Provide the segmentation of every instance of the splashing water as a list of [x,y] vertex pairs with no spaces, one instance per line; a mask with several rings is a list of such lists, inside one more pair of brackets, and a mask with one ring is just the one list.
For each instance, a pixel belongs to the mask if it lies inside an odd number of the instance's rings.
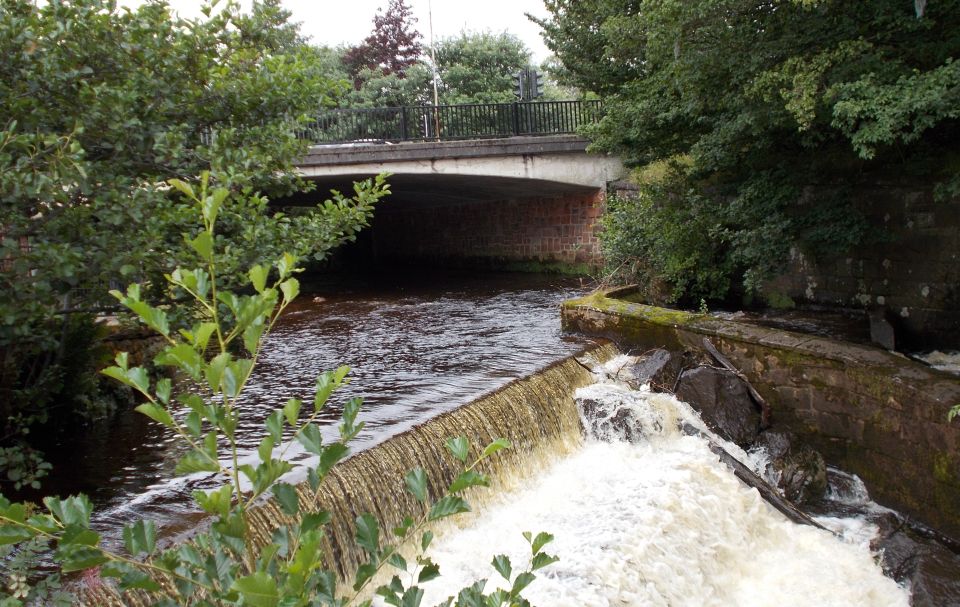
[[[522,489],[503,495],[467,526],[442,538],[434,546],[433,557],[442,567],[442,577],[428,585],[424,604],[435,604],[476,579],[489,578],[488,589],[510,586],[490,567],[491,549],[505,552],[518,570],[530,554],[521,532],[549,531],[557,538],[547,549],[561,560],[542,570],[525,594],[535,605],[552,607],[635,606],[908,606],[909,592],[884,576],[869,549],[869,528],[851,523],[849,531],[839,537],[821,529],[790,523],[761,499],[757,491],[741,484],[710,450],[706,440],[680,432],[681,423],[707,430],[691,407],[667,395],[631,390],[610,379],[618,363],[615,358],[599,373],[608,379],[576,391],[589,435],[582,449],[556,462]],[[729,452],[755,469],[763,468],[762,460],[724,442]]]

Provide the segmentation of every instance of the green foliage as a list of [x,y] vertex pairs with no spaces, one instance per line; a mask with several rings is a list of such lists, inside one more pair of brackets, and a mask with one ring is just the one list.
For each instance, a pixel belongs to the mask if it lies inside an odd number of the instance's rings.
[[[508,33],[472,32],[464,31],[459,36],[438,40],[435,45],[439,100],[441,104],[502,103],[514,101],[512,74],[527,67],[530,61],[530,52],[521,40]],[[375,65],[364,65],[354,68],[349,67],[351,49],[322,47],[314,51],[323,58],[326,76],[344,82],[348,80],[354,83],[354,89],[335,95],[339,106],[372,108],[379,107],[414,106],[433,103],[433,75],[430,56],[422,56],[415,62],[409,64],[400,72]],[[339,65],[332,57],[340,57]],[[555,86],[547,90],[558,91]]]
[[42,605],[52,607],[68,607],[73,604],[73,595],[62,590],[60,576],[55,574],[39,579],[34,579],[36,564],[43,554],[50,551],[49,541],[41,537],[37,537],[22,542],[18,545],[6,544],[0,545],[0,562],[4,563],[3,576],[0,580],[0,607],[19,607],[23,605]]
[[[825,255],[857,245],[871,236],[850,194],[859,184],[895,179],[907,183],[941,182],[944,195],[957,191],[960,175],[949,160],[956,153],[959,130],[957,57],[960,52],[960,4],[955,0],[932,2],[919,14],[910,0],[847,2],[717,0],[713,2],[626,0],[547,0],[550,17],[542,21],[547,44],[563,65],[558,76],[567,83],[602,95],[607,113],[601,124],[589,131],[596,149],[616,153],[631,165],[643,167],[681,156],[690,160],[682,169],[688,192],[670,189],[671,200],[649,192],[647,205],[662,217],[641,220],[653,225],[672,218],[693,220],[690,230],[678,229],[644,249],[659,249],[665,257],[645,260],[646,265],[668,272],[659,276],[685,295],[758,290],[795,247],[807,254]],[[728,261],[717,268],[724,276],[695,277],[681,267],[714,259],[718,253]],[[710,243],[692,244],[694,230]],[[627,233],[648,230],[640,226],[621,228]]]
[[[374,203],[386,190],[381,182],[357,191],[352,198],[339,195],[313,206],[286,210],[270,206],[267,199],[310,190],[312,186],[296,176],[293,163],[306,148],[294,133],[340,87],[326,78],[322,57],[304,44],[277,0],[256,1],[246,14],[233,2],[204,8],[205,17],[188,21],[174,16],[165,2],[150,2],[129,11],[108,0],[37,3],[26,0],[5,0],[0,11],[0,213],[0,433],[4,445],[43,420],[53,403],[93,417],[102,401],[92,370],[70,361],[89,361],[96,356],[96,339],[81,347],[82,325],[93,331],[90,316],[72,316],[78,311],[96,312],[113,304],[100,296],[112,282],[142,280],[145,300],[155,301],[182,293],[166,291],[164,276],[215,244],[225,253],[218,266],[227,287],[240,286],[246,267],[273,260],[286,250],[304,259],[319,259],[367,225]],[[192,185],[203,170],[211,170],[234,201],[222,213],[215,242],[197,242],[191,210],[165,181],[172,176]],[[186,236],[192,247],[180,246]]]
[[[388,605],[419,607],[424,596],[420,585],[440,576],[440,568],[427,553],[433,538],[431,524],[469,510],[464,491],[489,484],[487,476],[476,469],[480,463],[511,444],[503,439],[492,442],[474,456],[466,438],[451,438],[446,446],[460,465],[458,477],[432,502],[425,472],[417,468],[406,475],[405,487],[423,507],[415,516],[409,516],[388,536],[371,514],[360,514],[355,521],[355,543],[366,557],[349,580],[340,580],[325,557],[324,527],[331,519],[330,512],[314,510],[319,489],[332,468],[350,454],[348,444],[362,429],[359,398],[344,403],[337,440],[324,442],[317,422],[333,393],[349,382],[347,366],[319,375],[311,407],[294,398],[268,416],[254,463],[241,464],[237,436],[240,412],[237,404],[260,356],[263,339],[299,291],[295,256],[282,254],[269,266],[259,264],[249,267],[244,295],[225,289],[218,270],[222,254],[217,227],[236,201],[225,188],[210,186],[210,176],[204,172],[196,188],[176,179],[169,182],[190,204],[203,227],[183,244],[194,251],[197,264],[190,269],[178,268],[167,275],[168,290],[185,293],[193,302],[194,324],[175,331],[167,308],[147,301],[139,284],[111,294],[143,323],[162,335],[168,344],[153,362],[193,381],[182,383],[189,391],[174,395],[170,379],[154,379],[143,367],[131,366],[127,353],[121,353],[103,373],[138,393],[145,401],[137,409],[173,432],[186,448],[175,473],[209,472],[224,484],[218,489],[193,494],[198,505],[214,519],[208,531],[200,532],[188,542],[160,551],[155,524],[138,520],[123,530],[125,553],[102,548],[99,534],[90,528],[92,504],[85,496],[45,499],[43,513],[0,496],[0,546],[17,545],[20,556],[54,543],[53,559],[64,573],[99,568],[99,577],[114,581],[120,591],[153,592],[157,605],[246,605],[274,607],[369,605],[370,587],[379,572],[395,568],[399,574],[374,590]],[[539,569],[557,560],[542,551],[553,536],[525,534],[532,550],[528,566],[515,575],[506,557],[497,557],[493,564],[509,585],[485,595],[483,581],[448,599],[446,605],[529,605],[521,595]],[[270,494],[292,521],[275,529],[272,543],[258,549],[248,515],[256,501]],[[297,489],[280,479],[293,468],[285,453],[294,440],[318,458],[300,489],[308,494],[302,501]],[[40,584],[31,588],[21,566],[10,576],[2,605],[12,607],[47,592]],[[42,583],[54,590],[57,579]]]
[[947,417],[947,421],[950,422],[960,414],[960,404],[953,406],[948,412]]
[[514,35],[504,32],[496,34],[489,32],[463,32],[458,36],[437,41],[435,51],[440,83],[439,91],[441,104],[487,103],[502,103],[515,101],[512,75],[529,66],[531,54],[523,42]]

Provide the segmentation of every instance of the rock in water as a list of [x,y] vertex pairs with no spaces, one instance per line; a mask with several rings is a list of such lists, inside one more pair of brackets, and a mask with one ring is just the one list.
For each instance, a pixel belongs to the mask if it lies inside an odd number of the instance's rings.
[[743,381],[732,372],[710,367],[699,367],[682,372],[676,397],[690,404],[699,411],[704,422],[715,432],[722,437],[743,447],[751,445],[758,435],[760,423],[760,414]]
[[870,336],[872,341],[886,349],[892,351],[896,350],[895,330],[890,313],[886,308],[873,308],[868,312],[870,327]]
[[665,349],[654,349],[644,354],[630,369],[633,378],[630,382],[632,388],[637,389],[644,384],[649,384],[653,391],[664,392],[672,392],[676,379],[682,368],[682,362],[679,356],[675,356]]
[[754,446],[765,448],[770,458],[770,464],[776,474],[778,488],[787,499],[797,504],[806,504],[814,502],[824,496],[827,488],[827,473],[825,461],[820,453],[805,445],[798,446],[796,439],[791,433],[781,430],[768,430],[759,434]]

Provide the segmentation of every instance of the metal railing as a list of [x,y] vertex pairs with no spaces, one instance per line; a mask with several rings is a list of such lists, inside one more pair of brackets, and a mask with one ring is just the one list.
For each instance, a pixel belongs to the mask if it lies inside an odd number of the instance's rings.
[[388,142],[473,139],[517,136],[566,134],[575,133],[581,126],[597,122],[602,115],[602,103],[598,101],[550,101],[456,105],[345,109],[329,110],[318,115],[316,120],[297,133],[299,138],[318,144],[361,142]]

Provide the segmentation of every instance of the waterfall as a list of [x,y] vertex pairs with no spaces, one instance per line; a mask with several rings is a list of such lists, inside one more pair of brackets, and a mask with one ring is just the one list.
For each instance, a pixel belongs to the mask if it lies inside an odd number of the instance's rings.
[[[582,448],[559,458],[521,490],[504,495],[486,510],[483,517],[433,544],[433,557],[441,566],[441,577],[427,588],[424,604],[435,604],[476,579],[491,579],[488,590],[507,585],[490,566],[492,548],[507,553],[516,568],[530,556],[521,532],[547,530],[557,537],[548,550],[561,560],[543,570],[525,594],[532,604],[551,607],[634,606],[702,606],[767,605],[779,607],[836,606],[909,606],[909,592],[884,576],[869,549],[870,534],[849,534],[845,540],[823,529],[791,523],[760,498],[758,492],[741,484],[710,448],[707,429],[691,407],[668,395],[630,389],[611,380],[607,371],[604,381],[576,390],[587,435]],[[712,435],[725,449],[755,469],[763,469],[762,456],[750,455]],[[689,435],[681,430],[685,424],[701,430],[703,435]]]
[[[513,489],[520,480],[547,466],[559,456],[578,450],[582,443],[581,423],[574,400],[574,391],[593,382],[595,378],[580,360],[606,361],[617,353],[612,344],[589,347],[576,357],[568,357],[453,410],[444,413],[353,456],[335,468],[327,477],[316,496],[305,482],[298,486],[302,508],[330,511],[333,520],[326,528],[326,559],[342,577],[363,562],[364,555],[354,541],[354,521],[359,514],[369,512],[377,518],[383,531],[398,526],[406,515],[415,516],[423,511],[421,505],[405,492],[403,478],[410,469],[422,466],[429,478],[431,496],[435,497],[458,476],[455,461],[443,445],[448,438],[465,436],[476,451],[499,437],[509,439],[514,447],[501,451],[477,468],[491,477],[491,487],[468,493],[468,500],[476,509],[488,496]],[[274,530],[280,525],[291,522],[274,502],[266,501],[250,511],[250,523],[255,540],[260,545],[268,543]],[[152,604],[149,596],[132,593],[120,599],[106,585],[85,590],[81,603],[89,606],[126,605],[133,607]]]
[[[818,605],[889,607],[909,606],[909,592],[884,576],[869,549],[870,529],[839,536],[819,528],[792,523],[775,511],[757,492],[741,483],[710,448],[711,440],[756,471],[765,468],[762,454],[748,453],[712,435],[692,408],[670,396],[631,389],[619,381],[625,360],[610,345],[591,348],[581,356],[568,358],[398,435],[347,460],[328,477],[317,496],[301,485],[301,505],[331,511],[333,521],[327,529],[327,558],[342,575],[355,569],[364,557],[353,542],[355,516],[370,511],[386,530],[399,523],[404,515],[421,513],[421,506],[403,491],[403,475],[417,465],[427,471],[434,496],[456,476],[455,462],[442,445],[449,437],[466,436],[476,449],[501,436],[515,445],[487,462],[484,471],[494,479],[493,487],[468,495],[477,512],[443,522],[430,553],[441,568],[441,577],[427,584],[424,605],[433,605],[478,579],[490,579],[490,591],[499,580],[490,563],[495,551],[506,553],[519,571],[530,553],[521,533],[547,531],[557,536],[547,549],[561,559],[538,573],[525,595],[539,607],[769,605],[779,607]],[[251,516],[257,541],[265,543],[285,517],[273,503],[263,503]],[[146,605],[149,597],[115,598],[102,589],[87,596],[88,605]]]

